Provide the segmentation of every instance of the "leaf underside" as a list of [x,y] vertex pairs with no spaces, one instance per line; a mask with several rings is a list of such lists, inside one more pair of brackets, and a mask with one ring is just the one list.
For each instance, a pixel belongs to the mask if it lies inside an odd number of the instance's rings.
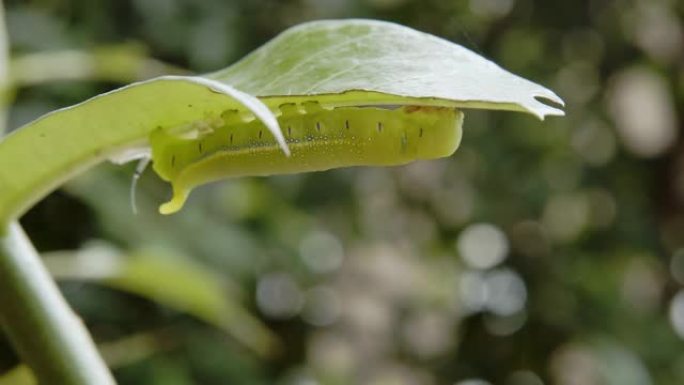
[[281,132],[272,113],[282,104],[315,101],[326,107],[376,105],[428,105],[525,111],[543,119],[546,115],[563,115],[562,110],[542,103],[540,97],[562,106],[562,100],[550,90],[512,74],[467,49],[442,39],[392,23],[367,20],[331,20],[307,23],[287,30],[231,67],[208,75],[196,77],[168,76],[133,84],[93,98],[74,106],[52,112],[13,132],[0,143],[0,223],[5,223],[21,215],[32,205],[74,175],[106,159],[121,158],[133,150],[146,148],[148,135],[159,127],[193,129],[198,123],[210,121],[229,109],[248,111],[264,122],[287,152]]

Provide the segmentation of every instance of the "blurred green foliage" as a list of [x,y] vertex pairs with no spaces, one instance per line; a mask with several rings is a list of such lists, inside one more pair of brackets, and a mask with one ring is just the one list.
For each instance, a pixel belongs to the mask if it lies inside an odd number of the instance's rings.
[[[129,354],[106,354],[121,384],[308,384],[482,384],[528,385],[551,384],[679,384],[684,373],[684,155],[680,138],[684,102],[684,3],[666,0],[558,1],[530,0],[301,0],[297,1],[141,0],[35,0],[5,2],[15,64],[32,58],[51,75],[27,80],[15,69],[15,80],[22,83],[11,111],[11,128],[58,107],[69,105],[129,81],[186,68],[197,73],[225,67],[287,27],[303,21],[323,18],[368,17],[395,21],[455,41],[532,80],[550,87],[567,101],[567,116],[542,122],[516,113],[467,111],[461,148],[452,158],[395,168],[359,168],[273,178],[244,178],[198,189],[183,212],[169,218],[156,215],[155,206],[169,195],[168,187],[149,172],[141,179],[138,216],[129,210],[128,189],[133,166],[102,166],[72,182],[39,204],[21,220],[41,251],[54,251],[80,265],[53,266],[67,297],[103,347],[120,346]],[[114,251],[118,262],[134,266],[137,257],[155,255],[141,279],[127,288],[103,275],[112,265],[94,253],[93,242]],[[79,65],[47,55],[68,52],[101,53],[114,46],[127,64],[121,73],[107,69],[78,72]],[[227,329],[185,301],[184,293],[218,302],[213,308],[232,307],[244,317]],[[265,355],[249,347],[259,338],[240,329],[252,327],[277,340]],[[5,342],[0,345],[0,371],[9,370],[18,362]]]

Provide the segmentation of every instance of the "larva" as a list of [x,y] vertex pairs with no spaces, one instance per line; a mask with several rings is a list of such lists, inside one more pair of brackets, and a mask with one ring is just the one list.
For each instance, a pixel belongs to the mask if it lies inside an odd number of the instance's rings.
[[432,159],[451,155],[457,148],[461,139],[462,112],[452,108],[405,106],[396,108],[360,107],[340,107],[328,110],[313,101],[302,105],[286,104],[281,106],[278,121],[291,151],[291,156],[287,157],[262,123],[257,120],[246,121],[237,111],[228,110],[209,128],[202,126],[193,138],[176,136],[163,129],[156,130],[150,137],[153,166],[160,177],[173,185],[173,198],[159,207],[162,214],[170,214],[179,211],[193,188],[206,183],[231,177],[282,174],[325,170],[339,167],[381,165],[400,165],[419,159]]

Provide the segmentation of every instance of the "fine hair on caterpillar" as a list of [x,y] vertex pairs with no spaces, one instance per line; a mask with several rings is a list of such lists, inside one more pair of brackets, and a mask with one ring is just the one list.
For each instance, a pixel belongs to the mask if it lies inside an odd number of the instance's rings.
[[[272,175],[326,170],[332,168],[356,166],[388,166],[405,164],[418,159],[433,159],[451,155],[458,148],[461,138],[462,111],[453,108],[425,106],[367,106],[324,108],[316,102],[307,102],[300,104],[282,104],[276,114],[291,155],[287,156],[262,122],[236,110],[224,111],[221,116],[198,124],[196,128],[179,134],[172,129],[159,128],[150,135],[153,168],[161,178],[172,184],[173,196],[170,201],[161,205],[159,210],[163,214],[172,214],[182,207],[192,189],[203,184],[231,177]],[[145,165],[141,162],[134,177],[136,182]]]

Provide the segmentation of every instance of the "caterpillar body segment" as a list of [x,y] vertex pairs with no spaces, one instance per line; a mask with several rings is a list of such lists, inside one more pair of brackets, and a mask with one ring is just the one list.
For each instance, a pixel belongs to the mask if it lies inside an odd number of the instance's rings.
[[266,127],[258,119],[248,121],[236,111],[227,111],[208,130],[205,124],[190,137],[173,135],[162,129],[156,130],[150,138],[154,168],[161,178],[172,183],[174,197],[159,208],[162,214],[174,213],[180,209],[193,188],[203,184],[231,177],[283,174],[325,170],[333,168],[355,166],[388,166],[405,164],[418,159],[433,159],[451,155],[457,148],[461,139],[462,112],[452,108],[405,106],[392,109],[373,107],[341,107],[328,110],[313,101],[299,105],[287,104],[280,106],[278,121],[291,153],[289,157],[285,155]]

